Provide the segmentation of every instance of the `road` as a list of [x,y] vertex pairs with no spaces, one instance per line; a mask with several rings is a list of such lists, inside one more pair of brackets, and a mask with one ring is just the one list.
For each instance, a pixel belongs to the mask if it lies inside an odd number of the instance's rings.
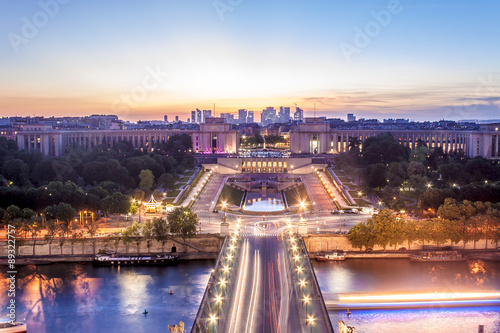
[[291,297],[288,276],[283,258],[286,254],[284,243],[280,238],[278,229],[271,223],[249,223],[242,230],[242,239],[240,243],[243,248],[242,256],[239,262],[238,273],[235,278],[236,287],[229,307],[225,313],[225,324],[221,331],[226,332],[260,332],[264,333],[291,332],[293,327],[300,327],[299,315],[289,315],[296,312],[296,303],[289,301],[296,298]]

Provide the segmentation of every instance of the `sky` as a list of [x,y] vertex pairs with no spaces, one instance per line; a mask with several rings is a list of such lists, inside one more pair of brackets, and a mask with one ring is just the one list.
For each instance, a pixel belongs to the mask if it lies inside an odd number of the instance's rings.
[[0,116],[80,116],[92,114],[114,114],[129,121],[160,119],[166,114],[171,121],[176,114],[184,121],[193,109],[215,109],[216,115],[225,112],[237,113],[240,108],[256,111],[257,116],[264,107],[297,106],[306,111],[306,115],[345,118],[347,113],[353,113],[359,118],[406,118],[419,121],[427,120],[500,119],[500,1],[426,0],[176,0],[140,1],[108,0],[0,0]]

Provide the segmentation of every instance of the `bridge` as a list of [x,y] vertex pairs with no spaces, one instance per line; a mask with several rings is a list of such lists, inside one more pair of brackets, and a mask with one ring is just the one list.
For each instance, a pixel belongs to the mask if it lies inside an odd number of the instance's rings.
[[334,332],[322,295],[303,240],[293,232],[290,225],[281,226],[273,223],[258,222],[244,225],[237,224],[236,232],[225,238],[215,266],[212,272],[191,332],[262,332],[266,333],[285,332]]

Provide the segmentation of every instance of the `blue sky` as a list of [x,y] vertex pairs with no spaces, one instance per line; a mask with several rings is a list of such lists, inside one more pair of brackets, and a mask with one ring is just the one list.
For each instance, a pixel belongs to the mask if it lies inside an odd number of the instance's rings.
[[[186,119],[190,110],[212,108],[215,102],[217,112],[236,112],[239,107],[260,111],[267,106],[299,106],[311,112],[316,104],[316,115],[343,117],[349,112],[361,117],[389,118],[400,117],[418,120],[499,118],[500,72],[500,1],[409,1],[348,1],[344,0],[316,1],[211,0],[115,1],[78,0],[0,1],[0,112],[1,116],[20,115],[84,115],[94,113],[117,114],[124,119],[162,119],[164,113]],[[218,13],[215,4],[226,7],[227,11]],[[360,45],[360,32],[369,37]],[[26,24],[35,26],[36,32],[27,29]],[[346,55],[346,47],[356,51]],[[377,21],[377,14],[386,21]]]

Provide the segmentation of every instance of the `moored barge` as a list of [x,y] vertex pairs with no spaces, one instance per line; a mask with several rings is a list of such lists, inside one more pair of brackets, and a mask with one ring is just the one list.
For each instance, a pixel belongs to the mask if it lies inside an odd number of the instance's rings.
[[93,260],[93,266],[125,266],[148,265],[170,265],[177,264],[180,258],[176,255],[164,255],[142,256],[124,256],[116,257],[109,255],[97,255]]

